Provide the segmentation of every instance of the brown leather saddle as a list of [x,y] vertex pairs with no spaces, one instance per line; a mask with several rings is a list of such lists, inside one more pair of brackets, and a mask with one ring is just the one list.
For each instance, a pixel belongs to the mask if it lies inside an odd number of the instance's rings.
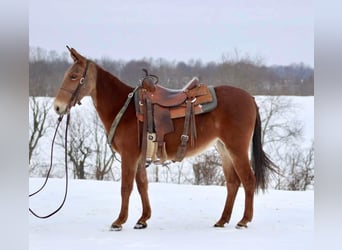
[[180,144],[174,161],[181,161],[185,157],[186,149],[189,137],[193,146],[197,135],[195,121],[195,115],[201,114],[213,110],[217,105],[216,94],[214,88],[199,82],[198,78],[194,77],[183,89],[176,90],[166,88],[158,84],[158,77],[154,75],[149,75],[145,69],[146,76],[141,81],[141,85],[135,97],[135,103],[137,119],[143,123],[143,136],[141,146],[142,154],[146,156],[146,163],[154,162],[165,162],[167,155],[164,139],[165,135],[174,131],[173,121],[172,119],[184,117],[184,128],[180,140]]

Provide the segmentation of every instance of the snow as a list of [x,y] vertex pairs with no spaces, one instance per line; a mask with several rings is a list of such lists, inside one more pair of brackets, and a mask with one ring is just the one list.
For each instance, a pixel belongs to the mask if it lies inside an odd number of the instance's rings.
[[[221,186],[205,186],[183,185],[160,183],[150,183],[149,190],[152,209],[152,217],[148,222],[148,229],[134,230],[133,227],[140,216],[141,210],[140,199],[136,187],[132,192],[130,203],[129,217],[121,232],[115,232],[108,230],[111,224],[118,214],[120,207],[120,183],[107,181],[75,180],[70,180],[68,197],[65,205],[60,212],[46,220],[38,219],[30,215],[29,249],[33,250],[54,249],[92,250],[97,249],[166,249],[261,249],[265,250],[270,249],[313,249],[314,191],[301,192],[272,190],[255,196],[254,218],[247,229],[236,229],[235,225],[243,215],[244,193],[240,188],[237,198],[230,223],[223,228],[214,228],[213,224],[220,218],[226,195],[226,188]],[[34,197],[30,199],[30,207],[40,214],[45,215],[57,208],[63,197],[64,179],[50,179],[45,190]],[[30,192],[35,191],[44,181],[40,178],[30,178]]]

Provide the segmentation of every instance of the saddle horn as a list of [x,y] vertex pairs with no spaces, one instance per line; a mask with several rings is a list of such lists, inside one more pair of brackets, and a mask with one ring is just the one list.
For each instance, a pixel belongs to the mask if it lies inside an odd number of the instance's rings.
[[146,68],[142,68],[142,71],[145,73],[145,77],[143,78],[147,78],[151,77],[155,79],[154,85],[155,83],[156,85],[159,81],[159,77],[155,75],[151,74],[149,74],[147,69]]
[[148,77],[149,73],[148,75],[148,70],[144,68],[142,68],[142,71],[145,72],[145,77]]

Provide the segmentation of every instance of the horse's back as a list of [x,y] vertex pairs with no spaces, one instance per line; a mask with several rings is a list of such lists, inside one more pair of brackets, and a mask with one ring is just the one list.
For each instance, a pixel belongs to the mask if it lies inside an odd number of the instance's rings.
[[242,89],[233,86],[225,85],[222,85],[214,87],[219,102],[224,103],[223,105],[228,106],[233,105],[246,106],[252,105],[252,108],[255,104],[254,99],[254,97],[246,91]]
[[220,119],[226,120],[226,119],[232,122],[242,123],[243,121],[247,123],[252,122],[254,127],[256,115],[256,105],[254,97],[244,90],[236,87],[230,86],[216,86],[215,89],[217,97],[218,103],[218,107],[214,110],[213,115],[220,116]]

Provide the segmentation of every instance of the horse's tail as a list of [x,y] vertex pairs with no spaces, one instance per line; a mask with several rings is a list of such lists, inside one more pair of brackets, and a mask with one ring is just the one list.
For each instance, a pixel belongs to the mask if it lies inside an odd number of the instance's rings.
[[262,134],[261,129],[261,121],[259,111],[256,105],[257,113],[252,143],[252,166],[256,179],[256,193],[259,190],[265,191],[267,187],[269,177],[269,173],[272,172],[278,173],[278,168],[269,158],[267,154],[263,151],[261,138]]

